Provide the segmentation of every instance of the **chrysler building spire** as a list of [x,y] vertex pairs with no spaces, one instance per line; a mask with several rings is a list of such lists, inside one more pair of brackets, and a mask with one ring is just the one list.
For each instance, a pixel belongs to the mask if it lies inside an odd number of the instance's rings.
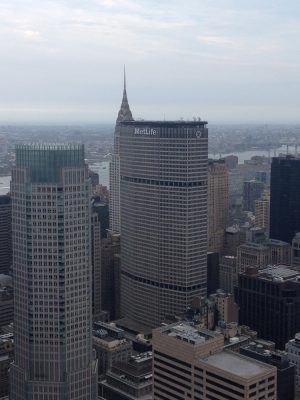
[[123,96],[121,105],[116,122],[118,123],[122,121],[129,120],[133,120],[132,114],[130,109],[127,97],[126,86],[126,77],[125,64],[124,67],[124,81]]

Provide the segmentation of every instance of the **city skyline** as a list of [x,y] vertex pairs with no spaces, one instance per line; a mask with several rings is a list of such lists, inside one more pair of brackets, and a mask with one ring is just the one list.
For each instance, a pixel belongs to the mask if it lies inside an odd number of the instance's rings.
[[42,8],[38,0],[3,0],[1,14],[3,23],[0,28],[0,49],[4,62],[0,66],[2,99],[0,103],[0,118],[4,123],[19,122],[35,123],[112,122],[116,114],[121,82],[121,72],[123,64],[127,64],[127,70],[131,102],[137,118],[142,116],[146,119],[171,119],[204,117],[213,123],[248,122],[298,122],[299,55],[296,50],[299,46],[299,4],[292,0],[287,8],[279,2],[255,1],[249,6],[246,2],[220,1],[214,4],[209,0],[198,2],[191,0],[185,5],[177,0],[171,3],[127,0],[89,0],[84,3],[77,1],[44,1]]

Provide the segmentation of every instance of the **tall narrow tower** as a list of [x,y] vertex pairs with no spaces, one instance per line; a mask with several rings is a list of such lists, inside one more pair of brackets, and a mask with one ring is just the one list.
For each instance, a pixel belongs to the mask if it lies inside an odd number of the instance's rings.
[[120,156],[119,152],[120,132],[120,123],[124,121],[133,121],[132,114],[129,105],[127,97],[126,86],[126,79],[125,66],[124,68],[124,79],[123,96],[121,105],[116,122],[115,130],[114,135],[114,152],[111,157],[110,168],[109,172],[110,180],[110,200],[109,204],[110,210],[110,231],[112,234],[116,234],[120,233],[120,166]]
[[97,369],[92,353],[92,300],[90,228],[90,209],[88,171],[84,161],[84,149],[82,145],[48,145],[20,145],[16,147],[16,166],[12,172],[11,192],[12,198],[13,266],[14,290],[14,324],[15,360],[11,368],[11,400],[96,400],[96,383]]

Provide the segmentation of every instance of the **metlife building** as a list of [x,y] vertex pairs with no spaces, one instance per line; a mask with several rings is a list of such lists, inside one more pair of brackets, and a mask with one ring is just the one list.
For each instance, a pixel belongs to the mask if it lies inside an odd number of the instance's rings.
[[208,152],[208,130],[204,121],[122,121],[120,128],[120,194],[122,235],[121,258],[121,301],[122,315],[131,320],[153,327],[158,326],[166,316],[184,312],[195,296],[206,295],[207,210],[207,174]]

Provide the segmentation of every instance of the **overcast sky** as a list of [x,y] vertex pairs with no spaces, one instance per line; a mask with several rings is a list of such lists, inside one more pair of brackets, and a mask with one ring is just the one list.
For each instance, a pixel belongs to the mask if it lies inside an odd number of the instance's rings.
[[120,104],[122,92],[122,70],[125,62],[127,73],[127,92],[134,118],[174,119],[199,116],[211,123],[230,122],[300,122],[300,0],[73,0],[0,0],[0,123],[12,122],[114,122]]

